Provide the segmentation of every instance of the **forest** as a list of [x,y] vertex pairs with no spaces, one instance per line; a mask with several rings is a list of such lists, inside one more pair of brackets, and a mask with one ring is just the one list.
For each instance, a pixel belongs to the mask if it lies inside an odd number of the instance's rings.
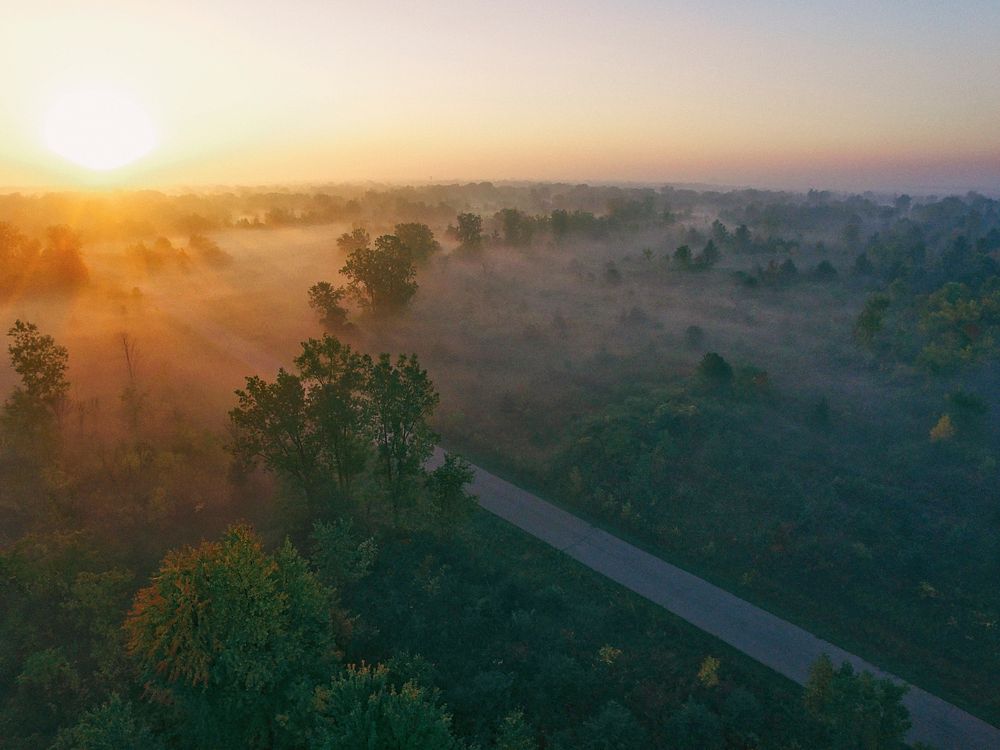
[[6,333],[0,387],[0,748],[321,748],[517,750],[903,748],[910,723],[900,686],[822,658],[803,688],[482,510],[468,487],[476,464],[996,724],[1000,721],[1000,490],[1000,201],[975,193],[953,196],[486,182],[411,186],[335,184],[180,193],[140,191],[0,195],[0,328]]

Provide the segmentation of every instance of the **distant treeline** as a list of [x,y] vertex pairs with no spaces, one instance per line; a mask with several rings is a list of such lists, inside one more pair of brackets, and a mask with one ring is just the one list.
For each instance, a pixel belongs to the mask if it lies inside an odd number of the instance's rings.
[[717,218],[734,228],[743,224],[764,240],[779,233],[802,240],[833,236],[855,243],[905,218],[929,228],[932,241],[939,241],[964,221],[964,233],[972,235],[998,219],[998,202],[974,193],[961,197],[912,199],[908,196],[844,195],[814,190],[804,194],[755,190],[701,191],[666,186],[661,188],[546,184],[523,185],[482,183],[396,187],[320,186],[306,190],[274,190],[252,189],[177,194],[152,191],[119,192],[103,194],[61,193],[0,195],[0,221],[10,222],[35,235],[51,224],[68,224],[87,239],[124,239],[176,233],[191,234],[236,227],[259,228],[336,223],[377,225],[381,222],[422,222],[437,226],[451,222],[458,213],[473,212],[493,219],[486,233],[520,245],[541,234],[557,238],[571,233],[602,237],[611,232],[664,223],[708,223]]

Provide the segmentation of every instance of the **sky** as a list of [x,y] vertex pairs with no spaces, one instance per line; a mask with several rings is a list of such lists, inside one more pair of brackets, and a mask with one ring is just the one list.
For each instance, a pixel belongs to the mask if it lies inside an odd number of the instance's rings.
[[[1000,3],[996,0],[826,0],[640,0],[428,1],[341,0],[5,0],[0,25],[0,187],[148,186],[153,187],[358,181],[548,180],[659,183],[692,182],[769,187],[1000,192]],[[148,113],[156,144],[145,156],[120,169],[100,173],[71,164],[46,145],[43,123],[55,100],[96,86],[120,92]]]

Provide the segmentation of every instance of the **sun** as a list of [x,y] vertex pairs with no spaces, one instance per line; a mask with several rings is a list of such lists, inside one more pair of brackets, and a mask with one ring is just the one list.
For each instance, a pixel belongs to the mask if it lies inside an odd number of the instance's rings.
[[94,86],[65,92],[53,101],[46,112],[43,123],[43,135],[45,143],[51,151],[76,164],[95,171],[109,171],[125,166],[143,157],[155,147],[157,140],[152,122],[143,107],[126,94],[113,88]]

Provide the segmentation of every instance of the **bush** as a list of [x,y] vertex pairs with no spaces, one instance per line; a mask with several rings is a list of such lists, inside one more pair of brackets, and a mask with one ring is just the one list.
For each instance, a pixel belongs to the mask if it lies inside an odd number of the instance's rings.
[[733,381],[733,369],[729,363],[721,356],[714,352],[708,352],[702,359],[698,367],[698,376],[705,382],[715,385],[727,385]]

